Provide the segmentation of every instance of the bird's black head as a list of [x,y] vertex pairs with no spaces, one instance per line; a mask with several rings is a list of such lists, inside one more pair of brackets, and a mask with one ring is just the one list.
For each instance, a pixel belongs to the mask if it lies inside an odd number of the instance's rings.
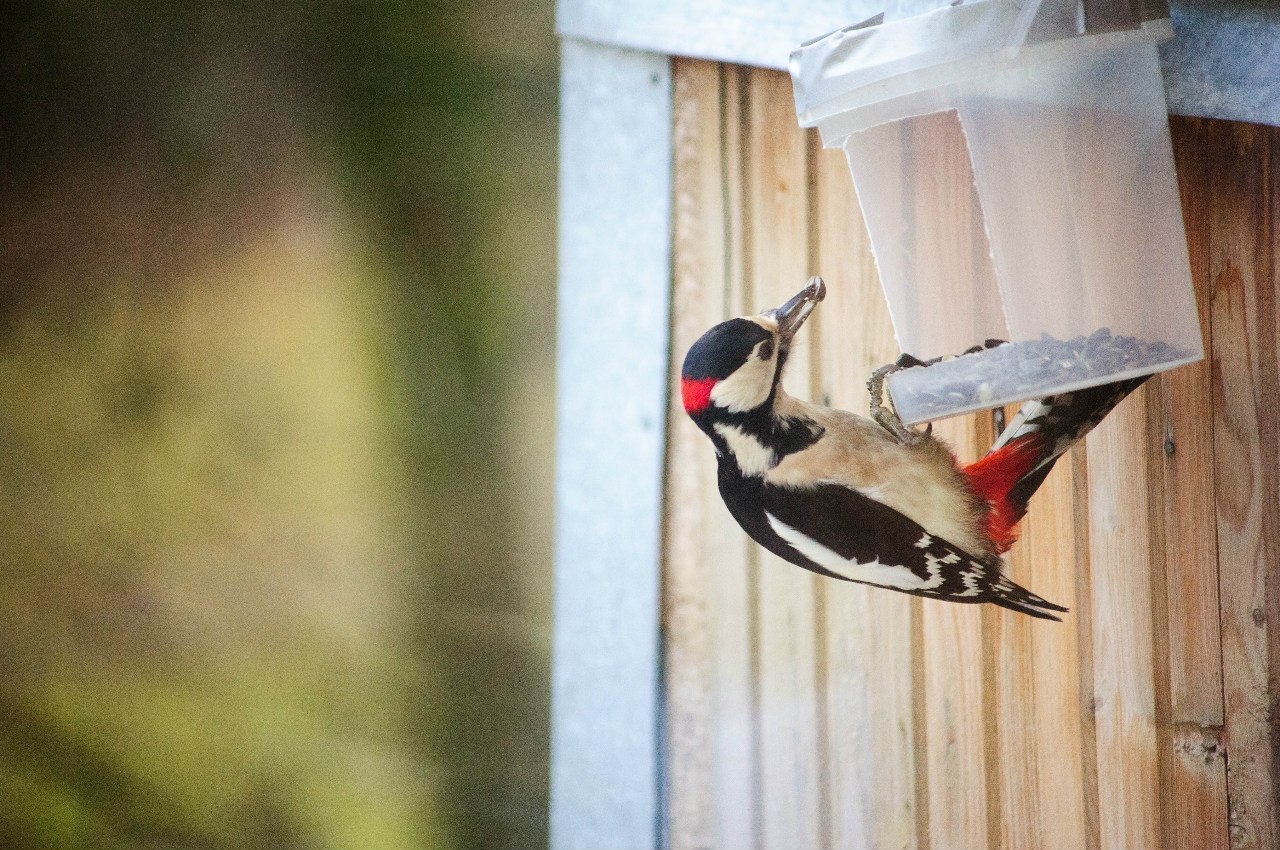
[[714,326],[691,347],[684,360],[681,379],[682,398],[685,409],[695,420],[716,410],[738,413],[754,410],[771,402],[792,339],[812,310],[825,296],[825,286],[821,278],[813,277],[803,290],[779,307],[751,317],[732,319]]

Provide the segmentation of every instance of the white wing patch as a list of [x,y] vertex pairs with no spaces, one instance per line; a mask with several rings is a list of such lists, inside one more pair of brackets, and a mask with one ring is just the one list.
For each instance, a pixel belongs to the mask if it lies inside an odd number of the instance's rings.
[[929,577],[926,581],[904,566],[881,563],[878,559],[865,563],[846,558],[784,523],[766,511],[766,517],[773,530],[786,542],[811,561],[844,578],[885,587],[914,591],[925,591],[940,587],[944,582],[942,566],[946,559],[940,560],[930,554],[925,555]]
[[[964,589],[955,595],[963,597],[980,595],[984,591],[979,582],[983,574],[979,571],[966,571],[961,573],[961,579]],[[981,565],[971,562],[972,566],[979,570]]]
[[715,423],[714,428],[725,440],[731,453],[733,454],[742,473],[749,476],[762,475],[774,467],[777,461],[774,452],[754,436],[745,432],[736,426],[723,423]]

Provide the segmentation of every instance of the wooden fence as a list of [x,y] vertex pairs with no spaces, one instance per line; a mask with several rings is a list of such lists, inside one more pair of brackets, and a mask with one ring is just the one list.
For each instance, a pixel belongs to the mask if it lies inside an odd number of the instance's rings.
[[[664,541],[665,836],[670,847],[709,850],[832,848],[1278,848],[1277,798],[1280,764],[1270,696],[1280,681],[1280,547],[1280,376],[1277,371],[1276,257],[1280,255],[1280,130],[1205,120],[1174,119],[1174,142],[1207,360],[1160,376],[1124,403],[1057,468],[1033,500],[1021,540],[1007,558],[1012,578],[1073,609],[1059,625],[992,608],[947,604],[819,578],[759,550],[738,530],[717,497],[712,448],[674,402],[670,412]],[[815,272],[825,276],[831,293],[802,334],[789,368],[788,391],[865,413],[865,375],[898,354],[846,165],[840,152],[821,150],[815,135],[796,129],[790,81],[776,72],[676,59],[672,374],[695,338],[716,321],[778,304]],[[972,214],[964,153],[942,142],[936,155],[957,163],[933,188],[957,220]],[[938,424],[964,460],[978,456],[993,439],[989,413]]]

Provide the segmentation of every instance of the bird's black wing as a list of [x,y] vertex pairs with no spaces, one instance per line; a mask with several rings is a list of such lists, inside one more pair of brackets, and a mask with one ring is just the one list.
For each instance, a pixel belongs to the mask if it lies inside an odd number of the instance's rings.
[[916,595],[962,602],[990,602],[1042,618],[1057,619],[1043,610],[1066,611],[1017,586],[1003,575],[999,558],[979,559],[938,537],[896,510],[847,486],[831,483],[801,489],[759,483],[758,499],[763,515],[756,518],[762,534],[747,528],[757,540],[783,558],[804,567],[844,579],[898,590]]

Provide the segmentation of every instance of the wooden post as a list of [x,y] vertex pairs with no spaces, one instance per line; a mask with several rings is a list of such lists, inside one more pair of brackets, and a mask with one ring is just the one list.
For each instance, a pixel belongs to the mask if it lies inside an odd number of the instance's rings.
[[1275,572],[1280,566],[1277,514],[1277,389],[1276,358],[1274,186],[1269,185],[1270,143],[1275,133],[1243,126],[1208,124],[1205,128],[1215,168],[1209,218],[1210,278],[1212,282],[1211,330],[1214,367],[1214,451],[1227,759],[1231,847],[1274,847],[1280,839],[1276,818],[1276,749],[1272,724],[1277,656],[1274,643],[1280,635]]
[[1163,832],[1170,848],[1224,848],[1228,847],[1226,770],[1223,731],[1222,652],[1219,623],[1217,527],[1214,512],[1214,445],[1212,329],[1210,323],[1210,259],[1208,215],[1212,203],[1213,179],[1210,154],[1203,143],[1206,122],[1175,119],[1172,124],[1189,250],[1205,349],[1211,354],[1203,361],[1158,376],[1161,402],[1154,443],[1159,451],[1163,476],[1170,708],[1171,758],[1162,809]]

